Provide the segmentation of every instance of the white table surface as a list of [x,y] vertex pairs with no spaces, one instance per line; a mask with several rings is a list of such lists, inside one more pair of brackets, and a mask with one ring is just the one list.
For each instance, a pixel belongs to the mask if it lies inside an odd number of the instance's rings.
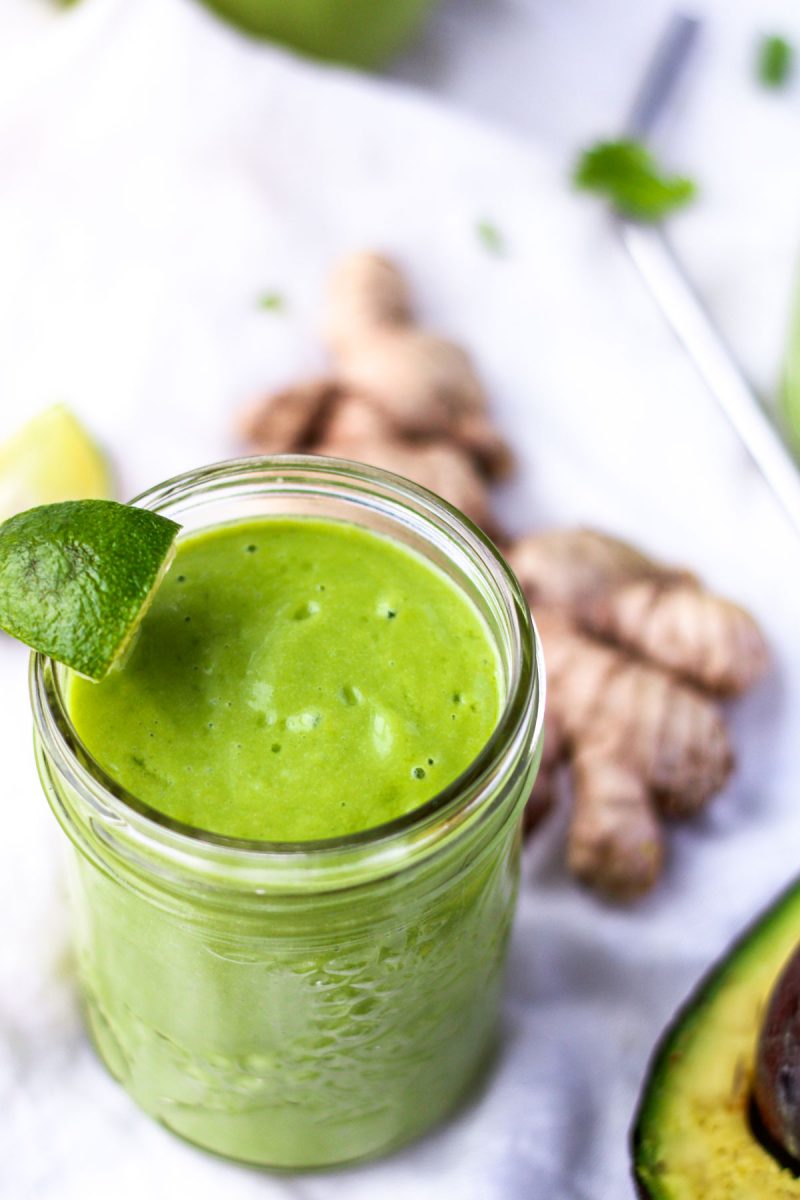
[[[520,473],[498,501],[510,528],[583,520],[614,530],[692,568],[755,609],[775,650],[773,675],[732,716],[740,772],[704,819],[675,833],[664,886],[631,913],[607,909],[574,888],[561,866],[563,827],[555,821],[528,854],[510,961],[505,1050],[487,1094],[448,1128],[383,1164],[338,1175],[274,1179],[212,1160],[176,1142],[140,1115],[97,1065],[82,1035],[70,969],[57,831],[40,795],[32,766],[23,651],[0,642],[0,713],[7,784],[0,854],[0,899],[5,917],[0,956],[0,1198],[18,1200],[172,1197],[428,1200],[448,1188],[465,1200],[608,1200],[628,1196],[626,1130],[649,1049],[674,1006],[733,932],[797,870],[800,652],[797,628],[800,549],[768,492],[667,333],[595,205],[572,194],[565,180],[577,146],[618,124],[668,5],[617,0],[448,0],[418,45],[392,68],[398,86],[300,64],[237,38],[187,0],[86,0],[70,14],[54,17],[42,0],[4,0],[0,7],[0,434],[53,399],[68,399],[112,450],[123,496],[183,468],[236,452],[230,417],[240,403],[321,361],[315,330],[319,290],[330,260],[348,246],[376,243],[399,255],[410,272],[424,317],[473,347],[501,425],[519,449]],[[760,387],[775,390],[798,243],[800,87],[768,95],[752,81],[753,39],[762,27],[800,36],[794,5],[715,1],[701,65],[663,147],[670,160],[701,179],[703,199],[673,230],[703,290]],[[483,216],[496,221],[509,246],[505,259],[488,256],[474,233]],[[284,317],[259,312],[254,299],[268,287],[288,296]]]

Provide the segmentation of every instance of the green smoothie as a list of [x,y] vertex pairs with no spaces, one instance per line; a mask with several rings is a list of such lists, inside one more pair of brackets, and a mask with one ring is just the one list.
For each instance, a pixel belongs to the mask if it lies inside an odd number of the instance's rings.
[[298,518],[271,518],[228,525],[184,539],[148,613],[128,662],[99,684],[75,677],[69,692],[69,708],[78,734],[105,770],[141,801],[169,817],[202,830],[238,838],[288,842],[342,837],[391,820],[414,810],[460,774],[486,743],[497,721],[501,702],[495,651],[477,610],[445,575],[393,541],[345,523]]
[[[233,1159],[277,1168],[319,1167],[369,1158],[418,1136],[455,1109],[479,1077],[494,1045],[503,963],[517,886],[520,815],[535,772],[540,724],[531,627],[524,599],[502,559],[450,511],[391,477],[311,459],[223,464],[164,485],[170,516],[205,528],[186,532],[125,663],[95,685],[38,656],[33,671],[37,753],[41,779],[54,812],[74,845],[70,877],[76,959],[88,1026],[101,1058],[143,1109],[182,1137]],[[308,503],[306,488],[340,519],[287,515]],[[381,535],[357,523],[384,504]],[[232,522],[231,509],[244,518],[254,503],[273,515]],[[437,805],[425,804],[458,779]]]

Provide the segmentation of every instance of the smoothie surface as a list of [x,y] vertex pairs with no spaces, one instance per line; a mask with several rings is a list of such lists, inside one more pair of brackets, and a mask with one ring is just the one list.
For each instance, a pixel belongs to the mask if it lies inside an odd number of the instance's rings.
[[414,810],[458,776],[480,752],[498,722],[502,701],[498,664],[488,631],[476,608],[443,573],[397,542],[352,525],[328,520],[273,517],[221,526],[181,539],[173,565],[157,593],[126,664],[98,684],[72,676],[66,699],[77,734],[108,774],[145,804],[180,822],[223,836],[281,842],[333,838],[368,829]]

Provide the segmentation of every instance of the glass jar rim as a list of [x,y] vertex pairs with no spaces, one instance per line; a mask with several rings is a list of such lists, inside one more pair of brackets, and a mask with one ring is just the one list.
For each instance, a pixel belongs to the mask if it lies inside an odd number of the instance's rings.
[[142,802],[105,771],[81,740],[70,718],[53,659],[36,652],[32,653],[30,678],[35,727],[48,756],[94,797],[98,812],[119,824],[128,823],[142,839],[159,841],[165,850],[205,854],[224,853],[227,862],[309,862],[368,852],[391,858],[393,848],[409,836],[425,843],[480,811],[498,766],[520,748],[527,735],[533,748],[541,741],[544,710],[544,671],[541,643],[519,583],[497,547],[477,525],[442,498],[402,476],[349,460],[312,455],[275,455],[228,459],[177,475],[137,495],[130,503],[161,512],[203,487],[220,489],[271,476],[279,484],[299,474],[321,484],[326,478],[344,486],[360,485],[416,512],[419,519],[441,525],[449,535],[455,534],[472,561],[478,561],[504,603],[516,642],[513,669],[501,715],[487,742],[463,772],[420,806],[406,814],[354,834],[302,842],[278,842],[228,837],[177,821]]

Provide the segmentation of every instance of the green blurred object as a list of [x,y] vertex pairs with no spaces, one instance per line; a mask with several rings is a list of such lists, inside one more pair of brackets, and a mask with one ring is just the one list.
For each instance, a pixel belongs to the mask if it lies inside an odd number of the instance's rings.
[[760,81],[764,86],[778,89],[784,86],[792,76],[794,64],[794,51],[790,42],[783,37],[776,35],[762,37],[758,51],[758,73]]
[[282,43],[310,56],[362,67],[375,67],[401,49],[421,26],[425,17],[437,0],[202,0],[210,8],[248,33]]
[[483,218],[476,226],[477,235],[484,248],[490,253],[502,258],[506,252],[505,238],[499,228],[491,221]]
[[796,457],[800,460],[800,287],[798,287],[793,301],[780,392],[780,417],[791,449]]

